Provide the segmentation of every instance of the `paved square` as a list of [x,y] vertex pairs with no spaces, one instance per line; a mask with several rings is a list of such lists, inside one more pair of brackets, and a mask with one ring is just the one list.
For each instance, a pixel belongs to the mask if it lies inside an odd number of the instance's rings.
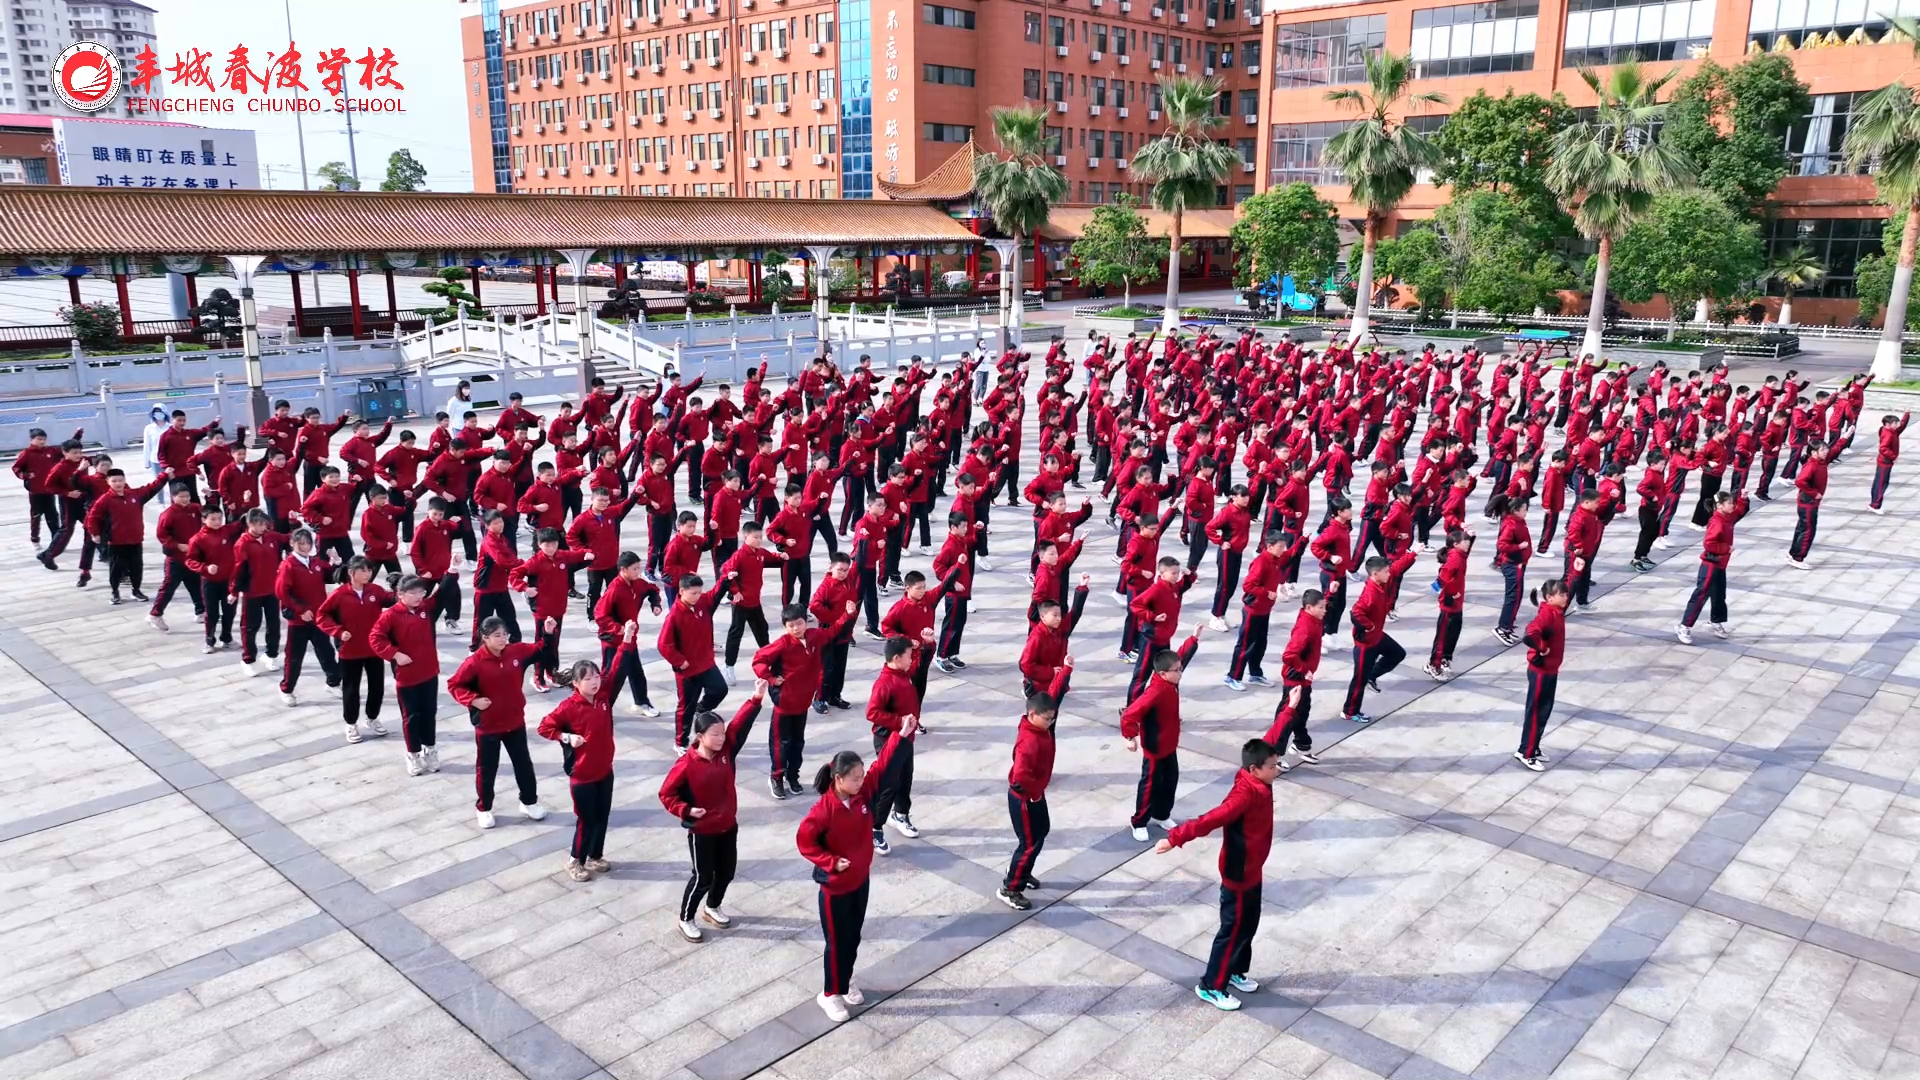
[[[992,899],[1013,843],[1002,796],[1019,701],[1015,662],[1025,638],[1027,511],[998,507],[959,675],[933,674],[917,766],[915,819],[926,834],[878,860],[858,979],[872,1003],[833,1031],[814,1003],[822,961],[814,888],[792,838],[806,801],[769,798],[757,732],[741,777],[741,877],[727,898],[737,926],[689,944],[672,925],[687,866],[682,830],[656,800],[671,753],[669,720],[620,717],[609,876],[577,885],[560,873],[572,821],[556,751],[534,739],[547,820],[473,828],[470,747],[445,700],[444,772],[408,779],[396,738],[345,745],[335,699],[315,686],[290,710],[225,652],[203,657],[182,597],[163,636],[127,607],[32,563],[20,489],[0,491],[0,706],[0,1078],[453,1077],[927,1080],[1266,1077],[1920,1078],[1920,653],[1920,560],[1914,559],[1915,473],[1897,471],[1886,518],[1864,513],[1871,424],[1835,471],[1811,573],[1784,567],[1792,507],[1763,503],[1741,524],[1730,581],[1733,639],[1680,646],[1669,630],[1695,578],[1697,537],[1684,531],[1653,573],[1626,570],[1622,519],[1601,554],[1596,613],[1574,618],[1542,775],[1513,764],[1526,657],[1488,638],[1500,587],[1484,553],[1472,559],[1457,678],[1437,685],[1418,671],[1434,625],[1426,560],[1410,573],[1394,634],[1416,657],[1384,681],[1371,728],[1342,725],[1328,696],[1348,680],[1348,649],[1328,648],[1314,730],[1325,764],[1288,773],[1276,787],[1276,834],[1252,972],[1265,984],[1236,1015],[1212,1010],[1191,994],[1215,927],[1215,841],[1154,857],[1125,832],[1139,766],[1117,733],[1127,671],[1114,657],[1122,611],[1110,596],[1112,533],[1096,520],[1080,567],[1096,577],[1065,709],[1036,910],[1017,915]],[[1208,634],[1186,682],[1178,817],[1212,806],[1229,784],[1241,741],[1266,730],[1278,691],[1231,692],[1219,683],[1232,637]],[[807,759],[870,744],[859,712],[813,717]],[[846,696],[863,703],[878,651],[860,638]],[[647,616],[641,637],[656,703],[672,694]],[[594,651],[578,617],[562,645],[565,659]],[[1188,622],[1212,594],[1211,559],[1186,606]],[[442,637],[444,672],[465,643]]]

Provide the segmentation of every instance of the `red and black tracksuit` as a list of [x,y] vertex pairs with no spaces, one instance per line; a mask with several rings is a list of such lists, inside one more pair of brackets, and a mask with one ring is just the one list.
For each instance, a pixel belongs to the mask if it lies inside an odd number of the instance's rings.
[[[550,681],[557,678],[559,659],[559,642],[569,601],[569,577],[574,567],[585,563],[587,553],[560,548],[551,556],[540,550],[510,570],[508,577],[511,589],[530,593],[536,645],[541,649],[535,660],[536,675]],[[546,627],[549,620],[553,623],[551,631]]]
[[1523,725],[1519,751],[1524,758],[1539,756],[1541,739],[1553,707],[1558,674],[1565,651],[1565,608],[1544,602],[1526,629],[1523,638],[1528,648],[1528,686],[1523,715]]
[[910,675],[883,665],[872,687],[866,716],[872,728],[876,752],[891,745],[893,749],[887,771],[872,802],[874,831],[878,833],[890,814],[910,819],[912,806],[912,785],[914,773],[914,741],[910,738],[895,738],[902,729],[907,717],[919,715],[921,708],[920,696]]
[[384,611],[395,603],[394,595],[374,583],[358,591],[350,582],[338,585],[318,610],[317,621],[321,631],[337,642],[337,654],[341,672],[343,721],[350,727],[357,725],[361,712],[363,682],[365,715],[370,721],[378,718],[384,699],[384,669],[373,648],[372,632]]
[[[1179,776],[1177,753],[1180,734],[1180,699],[1177,685],[1156,676],[1124,710],[1121,717],[1121,734],[1123,738],[1139,740],[1142,768],[1136,796],[1136,806],[1129,823],[1136,828],[1142,827],[1150,820],[1168,820],[1172,812]],[[1189,637],[1178,651],[1183,670],[1190,663],[1199,645],[1198,637]]]
[[523,640],[510,592],[511,573],[521,562],[504,534],[494,534],[489,532],[481,543],[473,572],[474,605],[469,651],[480,649],[481,625],[488,617],[499,617],[505,625],[511,643],[518,644]]
[[310,647],[321,667],[329,688],[339,686],[342,678],[331,641],[321,630],[317,622],[319,609],[326,599],[326,586],[333,567],[318,554],[303,557],[290,552],[280,563],[274,585],[274,592],[286,621],[287,648],[283,658],[283,671],[280,687],[282,693],[293,694],[301,674],[306,653]]
[[1299,612],[1282,655],[1282,696],[1276,712],[1276,721],[1285,709],[1285,702],[1295,687],[1300,688],[1300,698],[1288,723],[1281,728],[1273,745],[1282,752],[1292,748],[1304,753],[1311,752],[1312,742],[1308,732],[1308,721],[1311,711],[1313,683],[1320,661],[1324,634],[1323,619],[1302,608]]
[[1898,459],[1900,448],[1900,437],[1910,418],[1910,414],[1903,414],[1897,424],[1884,426],[1880,429],[1875,471],[1870,490],[1870,507],[1876,510],[1881,509],[1885,493],[1890,483],[1891,472]]
[[[869,878],[874,851],[873,836],[880,819],[871,808],[892,756],[904,742],[897,734],[887,739],[867,772],[862,787],[853,797],[844,799],[835,789],[821,795],[802,820],[796,835],[797,850],[813,865],[813,880],[820,885],[818,904],[825,945],[823,960],[823,992],[829,995],[844,995],[849,988],[861,941],[869,891]],[[845,868],[837,868],[840,858],[848,861]]]
[[[1365,692],[1370,685],[1396,668],[1406,655],[1405,649],[1385,631],[1385,617],[1392,607],[1394,584],[1381,585],[1369,578],[1351,612],[1354,663],[1352,676],[1341,714],[1350,719],[1362,713]],[[1417,557],[1410,548],[1396,556],[1391,565],[1391,582],[1396,582]]]
[[643,578],[628,578],[617,573],[607,587],[594,611],[595,622],[602,648],[601,664],[603,679],[613,684],[616,690],[606,697],[609,703],[617,699],[619,687],[623,684],[630,686],[633,703],[637,706],[651,705],[646,677],[636,649],[619,649],[626,623],[637,620],[643,599],[657,608],[660,600],[659,590]]
[[1462,628],[1467,564],[1467,552],[1464,548],[1450,547],[1443,555],[1437,578],[1439,587],[1437,600],[1438,612],[1435,635],[1429,661],[1431,667],[1438,669],[1451,663]]
[[235,540],[244,528],[243,520],[234,519],[216,530],[205,526],[190,540],[185,558],[187,567],[198,576],[203,601],[205,642],[210,648],[216,644],[216,628],[220,644],[230,646],[236,605],[229,589],[235,569]]
[[1219,806],[1168,831],[1168,840],[1177,847],[1218,830],[1223,834],[1218,864],[1222,879],[1220,890],[1220,925],[1213,942],[1201,986],[1212,991],[1227,991],[1231,976],[1247,974],[1251,959],[1251,948],[1261,917],[1263,865],[1271,849],[1274,815],[1272,787],[1243,767],[1235,776],[1232,788]]
[[187,553],[193,539],[202,531],[201,506],[190,502],[186,507],[171,504],[161,511],[154,533],[164,556],[162,585],[156,595],[150,614],[157,617],[164,614],[178,588],[185,587],[196,615],[205,616],[206,610],[201,579],[188,563]]
[[1746,495],[1740,494],[1732,514],[1716,511],[1709,519],[1703,540],[1700,564],[1695,586],[1684,610],[1681,622],[1686,628],[1694,626],[1703,609],[1707,607],[1710,624],[1725,624],[1728,618],[1726,594],[1727,571],[1733,547],[1735,523],[1746,514],[1748,503]]
[[687,747],[694,714],[715,708],[724,700],[729,688],[715,665],[713,637],[713,615],[722,595],[719,588],[707,590],[693,605],[676,598],[670,606],[657,638],[657,649],[673,670],[678,698],[675,716],[674,735],[676,747]]
[[1002,886],[1012,893],[1022,891],[1033,880],[1032,869],[1050,831],[1050,815],[1045,793],[1053,771],[1056,747],[1053,727],[1038,728],[1024,714],[1019,721],[1009,776],[1008,805],[1017,845]]
[[[575,691],[542,719],[537,729],[540,736],[557,742],[562,734],[578,735],[584,741],[577,747],[562,746],[562,770],[568,775],[576,823],[570,849],[571,857],[577,862],[604,857],[604,845],[611,809],[614,781],[613,766],[615,750],[612,705],[618,687],[612,679],[603,677],[598,695],[590,701]],[[634,652],[633,644],[622,640],[613,652],[617,663]]]
[[[476,748],[475,781],[477,811],[490,812],[494,801],[494,782],[503,749],[511,762],[522,806],[537,803],[537,782],[528,748],[525,720],[525,674],[540,648],[529,643],[510,643],[497,654],[484,647],[470,654],[448,681],[448,690],[456,702],[466,707],[475,730]],[[482,697],[490,701],[484,710],[473,703]]]
[[774,713],[768,736],[771,777],[784,778],[790,788],[799,789],[809,706],[815,704],[821,691],[825,661],[832,642],[850,628],[855,613],[843,610],[839,620],[819,628],[805,630],[799,640],[785,633],[757,651],[751,661],[755,676],[773,683]]
[[[397,603],[383,611],[370,633],[371,646],[376,656],[392,665],[406,751],[411,754],[436,744],[439,661],[435,636],[435,620],[430,606],[423,603],[419,609],[410,609],[403,603]],[[401,665],[396,658],[404,654],[409,662]]]
[[287,539],[286,535],[268,530],[256,536],[249,531],[243,531],[234,543],[229,591],[237,600],[241,625],[242,663],[253,664],[256,658],[256,632],[264,627],[266,640],[266,656],[277,659],[280,654],[281,634],[275,590],[279,567]]
[[[760,699],[752,698],[744,702],[726,729],[726,740],[720,752],[710,759],[694,748],[678,757],[663,780],[658,796],[663,806],[680,821],[687,834],[691,873],[680,904],[679,919],[690,924],[702,906],[719,909],[737,868],[738,831],[736,777],[738,758],[761,706]],[[696,808],[705,812],[697,818],[690,813]]]

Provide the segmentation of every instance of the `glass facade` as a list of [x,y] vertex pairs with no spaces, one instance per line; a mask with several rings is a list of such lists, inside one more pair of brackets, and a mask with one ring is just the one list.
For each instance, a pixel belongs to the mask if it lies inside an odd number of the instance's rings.
[[1538,0],[1500,0],[1413,11],[1411,50],[1416,79],[1496,72],[1532,70],[1538,21]]
[[1851,124],[1853,110],[1866,92],[1814,95],[1809,113],[1794,124],[1787,134],[1787,149],[1792,165],[1793,175],[1804,176],[1840,175],[1848,172],[1842,151],[1846,133]]
[[482,10],[483,48],[491,157],[496,192],[510,192],[514,190],[504,72],[502,23],[497,0],[484,0]]
[[839,39],[841,158],[842,196],[846,198],[873,198],[872,70],[872,18],[869,0],[841,0],[839,7]]
[[1565,67],[1604,66],[1634,60],[1654,62],[1704,57],[1713,32],[1714,0],[1676,0],[1664,3],[1632,3],[1613,0],[1570,0],[1562,62]]
[[1275,88],[1303,87],[1357,82],[1365,78],[1365,57],[1382,51],[1385,43],[1386,15],[1369,15],[1337,19],[1277,25],[1273,84]]
[[[1837,298],[1855,297],[1855,273],[1860,258],[1883,252],[1882,237],[1886,222],[1884,218],[1810,219],[1776,218],[1768,224],[1767,246],[1769,259],[1782,255],[1796,247],[1804,246],[1814,258],[1827,268],[1827,275],[1818,286],[1795,294]],[[1770,295],[1783,295],[1778,283],[1770,283],[1768,289]]]
[[1761,0],[1753,0],[1750,16],[1749,41],[1770,50],[1782,36],[1795,48],[1801,47],[1811,35],[1830,35],[1839,40],[1859,45],[1867,39],[1878,41],[1890,27],[1885,17],[1890,14],[1920,15],[1920,0]]
[[1273,124],[1270,148],[1270,183],[1274,185],[1302,182],[1318,185],[1335,185],[1345,183],[1343,173],[1324,161],[1325,147],[1328,140],[1349,126],[1346,121]]

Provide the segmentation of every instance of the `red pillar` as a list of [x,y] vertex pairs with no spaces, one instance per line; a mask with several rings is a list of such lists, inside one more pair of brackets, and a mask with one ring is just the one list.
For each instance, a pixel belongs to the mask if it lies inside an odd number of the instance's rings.
[[880,258],[876,256],[870,260],[870,287],[873,294],[877,297],[880,291]]
[[690,293],[697,290],[696,271],[696,265],[693,261],[686,262],[686,291]]
[[470,275],[471,291],[473,294],[477,305],[481,305],[481,276],[479,267],[474,267],[470,269]]
[[810,259],[802,257],[802,263],[804,271],[802,285],[802,298],[810,304],[814,298],[813,291],[813,282],[814,272]]
[[297,271],[288,271],[292,285],[292,293],[295,318],[295,329],[296,335],[304,334],[304,303],[301,293],[301,274]]
[[926,275],[925,296],[930,300],[934,295],[934,280],[936,272],[936,259],[932,253],[927,253],[926,258]]
[[[970,282],[977,281],[979,274],[979,259],[980,251],[978,245],[973,245],[968,248],[965,266]],[[968,220],[968,227],[974,235],[979,236],[982,230],[981,219],[977,217]]]
[[1211,275],[1211,258],[1212,244],[1209,240],[1201,245],[1201,265],[1200,276],[1203,280]]
[[128,275],[121,273],[115,273],[114,278],[120,307],[121,325],[123,336],[130,337],[134,332],[128,284]]
[[396,289],[395,285],[394,274],[391,268],[386,268],[384,272],[385,285],[388,303],[388,316],[395,322],[397,330],[398,317]]
[[191,312],[198,307],[197,280],[197,274],[193,273],[183,274],[187,303],[191,317]]
[[614,281],[616,289],[624,284],[627,276],[626,265],[622,262],[616,262],[613,267]]
[[353,337],[358,340],[363,334],[363,320],[359,284],[359,270],[350,268],[346,272],[349,288],[349,300],[351,311],[351,325]]
[[[1046,282],[1046,262],[1041,240],[1036,236],[1034,240],[1034,255],[1035,271],[1033,276],[1034,288],[1043,290]],[[1015,297],[1014,302],[1017,306],[1021,301],[1019,297]]]
[[535,264],[531,269],[532,278],[535,289],[536,314],[540,316],[547,314],[546,273],[546,268]]
[[550,289],[551,301],[554,310],[558,312],[560,305],[559,267],[551,266],[546,269],[546,275]]
[[78,306],[83,304],[78,275],[68,275],[67,280],[71,304]]

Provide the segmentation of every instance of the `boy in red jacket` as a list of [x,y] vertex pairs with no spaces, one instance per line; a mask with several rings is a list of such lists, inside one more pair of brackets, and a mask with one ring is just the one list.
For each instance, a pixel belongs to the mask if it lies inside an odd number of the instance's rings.
[[840,612],[831,623],[823,620],[835,613],[822,609],[823,625],[809,630],[807,609],[795,603],[782,610],[783,635],[752,654],[751,665],[757,680],[776,687],[774,719],[767,738],[771,767],[769,786],[775,800],[803,793],[799,780],[809,705],[824,712],[826,702],[819,700],[826,657],[832,642],[842,636],[852,624],[858,605],[850,598],[842,598]]
[[1328,608],[1328,599],[1318,590],[1308,589],[1302,595],[1298,614],[1282,656],[1283,703],[1276,711],[1276,722],[1291,702],[1292,711],[1286,724],[1277,726],[1269,741],[1283,754],[1289,750],[1297,750],[1301,756],[1300,764],[1318,764],[1319,759],[1312,751],[1312,741],[1308,732],[1313,683],[1320,662],[1323,639],[1323,620]]
[[1027,911],[1033,906],[1023,893],[1043,887],[1031,872],[1050,830],[1050,816],[1045,794],[1052,775],[1055,757],[1054,727],[1058,709],[1055,699],[1043,691],[1028,695],[1023,718],[1018,725],[1008,780],[1008,805],[1017,845],[1006,876],[996,896],[1014,910]]
[[331,578],[332,568],[325,558],[317,554],[312,530],[302,528],[294,532],[291,539],[292,552],[280,561],[274,584],[274,593],[286,622],[287,647],[284,655],[280,694],[281,702],[290,708],[297,704],[295,693],[307,651],[311,648],[330,688],[340,687],[342,677],[331,642],[318,625],[318,612],[326,598],[326,584]]
[[169,630],[163,616],[177,589],[184,585],[196,615],[204,622],[205,610],[200,579],[186,561],[191,542],[202,528],[202,507],[194,501],[191,486],[176,481],[172,486],[170,503],[161,513],[155,527],[155,535],[165,558],[163,584],[149,612],[148,623],[164,633]]
[[728,691],[726,682],[715,667],[712,617],[723,594],[720,589],[707,590],[698,574],[687,573],[678,579],[675,598],[662,623],[657,643],[660,656],[668,662],[674,673],[678,697],[675,719],[675,746],[686,747],[695,714],[713,709],[724,699]]
[[661,804],[687,829],[692,866],[690,879],[680,902],[678,926],[689,941],[702,941],[703,933],[695,921],[696,915],[715,928],[726,929],[734,921],[721,910],[725,895],[734,875],[737,863],[738,833],[736,779],[738,759],[769,687],[759,680],[729,725],[716,713],[704,710],[694,720],[694,735],[688,751],[677,758],[663,780],[659,793]]
[[886,748],[892,735],[901,735],[872,804],[873,851],[884,856],[891,851],[883,827],[890,825],[907,838],[916,838],[921,834],[911,820],[914,733],[919,730],[920,699],[912,678],[916,646],[905,637],[889,637],[884,645],[883,666],[872,687],[867,712],[877,752]]
[[1900,449],[1900,438],[1910,419],[1910,412],[1897,417],[1890,414],[1883,415],[1879,432],[1879,440],[1874,477],[1870,487],[1869,509],[1877,515],[1884,515],[1883,499],[1890,482],[1891,472],[1898,458]]
[[1135,807],[1130,823],[1134,840],[1145,843],[1149,822],[1168,830],[1178,782],[1177,752],[1180,733],[1180,709],[1179,686],[1183,672],[1196,653],[1205,624],[1201,622],[1178,651],[1161,651],[1152,662],[1153,678],[1122,712],[1119,728],[1130,752],[1142,753],[1143,760]]
[[593,562],[594,552],[564,549],[564,537],[557,527],[544,527],[536,534],[537,548],[534,554],[509,571],[509,588],[525,593],[533,613],[536,645],[540,650],[536,657],[531,681],[536,692],[545,693],[558,682],[559,639],[569,600],[568,581],[573,567]]
[[365,725],[368,733],[380,738],[388,733],[378,719],[384,696],[384,666],[372,648],[372,631],[382,613],[395,602],[392,593],[373,583],[374,565],[363,556],[355,556],[346,564],[346,580],[335,588],[320,607],[317,620],[320,630],[335,641],[342,678],[342,705],[347,743],[359,743],[363,738],[360,724],[362,683],[365,683]]
[[[204,611],[204,653],[231,646],[235,605],[229,593],[229,583],[234,570],[233,559],[234,540],[245,526],[243,518],[236,517],[229,525],[222,509],[214,506],[203,512],[201,530],[189,542],[185,558],[187,568],[195,574],[200,584]],[[220,638],[216,646],[216,629]]]
[[256,666],[256,631],[265,628],[267,658],[277,659],[280,652],[280,624],[273,590],[287,536],[268,530],[271,519],[267,510],[257,509],[248,513],[244,532],[240,533],[233,546],[229,593],[235,600],[241,622],[242,668],[249,677],[262,673]]
[[492,809],[496,774],[503,749],[511,761],[523,814],[533,821],[543,820],[548,814],[538,801],[537,782],[526,738],[524,676],[541,647],[528,643],[511,642],[507,623],[491,615],[479,625],[480,647],[468,656],[447,683],[453,700],[467,708],[476,738],[476,824],[481,829],[492,829],[496,823]]
[[1722,490],[1715,495],[1715,507],[1705,531],[1696,584],[1675,630],[1678,641],[1683,644],[1693,644],[1692,629],[1703,609],[1710,605],[1709,620],[1715,636],[1724,639],[1731,635],[1727,625],[1726,578],[1734,541],[1734,526],[1746,514],[1749,504],[1744,492]]
[[1393,670],[1406,656],[1405,649],[1385,631],[1386,617],[1392,605],[1393,582],[1416,560],[1416,552],[1411,547],[1390,561],[1378,556],[1370,557],[1365,564],[1366,584],[1350,613],[1354,645],[1354,670],[1342,712],[1343,718],[1357,724],[1371,723],[1372,718],[1360,710],[1366,689],[1378,690],[1378,679]]
[[[1262,547],[1249,567],[1241,586],[1244,609],[1238,636],[1224,683],[1231,691],[1244,692],[1248,684],[1267,686],[1273,684],[1264,674],[1262,664],[1267,648],[1271,614],[1281,594],[1283,570],[1291,555],[1302,543],[1301,537],[1291,540],[1283,530],[1272,530],[1263,537]],[[1224,620],[1216,619],[1209,628],[1225,628]]]
[[127,585],[133,598],[146,603],[149,599],[141,590],[143,568],[144,504],[168,484],[168,474],[164,472],[149,483],[138,488],[129,487],[122,469],[109,469],[106,474],[107,491],[97,496],[85,519],[86,531],[105,552],[109,562],[110,600],[115,606],[123,602],[120,592],[123,583]]
[[1238,1010],[1242,1003],[1229,990],[1252,994],[1260,984],[1248,977],[1253,941],[1260,922],[1264,862],[1271,849],[1274,813],[1272,784],[1282,770],[1281,752],[1261,739],[1251,739],[1242,746],[1242,765],[1225,800],[1216,808],[1173,828],[1153,848],[1159,855],[1220,829],[1224,832],[1220,855],[1220,925],[1213,942],[1204,976],[1195,988],[1198,997],[1224,1011]]
[[370,644],[375,656],[393,665],[397,705],[400,713],[407,771],[411,777],[439,769],[436,738],[439,663],[435,638],[435,619],[425,600],[434,583],[416,574],[403,577],[396,588],[399,602],[383,611],[370,632]]
[[1455,527],[1449,529],[1435,584],[1438,602],[1438,619],[1429,659],[1422,669],[1436,681],[1444,681],[1452,675],[1451,663],[1462,627],[1467,561],[1474,539],[1473,535]]

